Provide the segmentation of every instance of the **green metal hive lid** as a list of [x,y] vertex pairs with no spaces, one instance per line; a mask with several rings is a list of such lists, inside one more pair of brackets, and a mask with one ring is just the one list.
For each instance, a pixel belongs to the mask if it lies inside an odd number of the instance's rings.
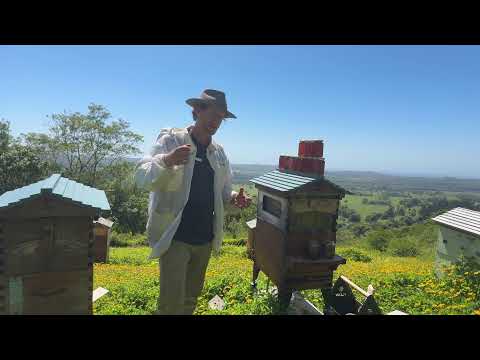
[[255,184],[273,189],[284,192],[294,191],[301,187],[314,182],[326,182],[336,188],[339,192],[344,193],[350,193],[350,192],[337,185],[321,176],[313,177],[315,176],[308,176],[300,175],[297,171],[297,173],[275,170],[258,177],[254,178],[249,181]]
[[60,174],[53,174],[50,177],[40,181],[5,193],[0,196],[0,208],[5,207],[9,207],[41,194],[46,193],[69,200],[74,203],[78,203],[95,208],[106,211],[111,209],[104,191],[90,187],[61,176]]

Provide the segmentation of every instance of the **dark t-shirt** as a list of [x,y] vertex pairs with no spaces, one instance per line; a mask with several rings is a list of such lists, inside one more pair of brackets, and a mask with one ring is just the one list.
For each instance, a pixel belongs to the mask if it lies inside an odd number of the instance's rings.
[[181,222],[172,240],[180,241],[194,245],[199,245],[207,243],[213,240],[214,198],[214,172],[206,156],[207,147],[199,143],[192,135],[192,139],[197,148],[197,152],[195,162],[188,201],[183,211]]

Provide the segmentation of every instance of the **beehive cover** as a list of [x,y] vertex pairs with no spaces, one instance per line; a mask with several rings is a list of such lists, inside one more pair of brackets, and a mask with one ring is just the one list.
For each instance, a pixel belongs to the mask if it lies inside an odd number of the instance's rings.
[[275,170],[258,177],[254,178],[249,182],[277,190],[283,192],[287,192],[296,190],[308,184],[315,182],[327,182],[335,188],[342,193],[349,193],[349,192],[337,185],[328,180],[322,176],[320,177],[316,177],[304,176],[297,173],[295,174],[291,172]]
[[102,217],[99,217],[99,219],[93,223],[97,223],[102,225],[108,228],[111,228],[114,222],[110,220],[106,219]]
[[48,178],[26,186],[10,191],[6,192],[0,196],[0,208],[8,207],[16,205],[29,199],[46,193],[68,200],[76,204],[81,204],[102,210],[110,210],[110,206],[104,191],[91,187],[82,184],[61,176],[60,174],[53,174]]
[[480,212],[471,210],[465,208],[457,207],[445,213],[439,215],[431,219],[434,221],[434,222],[454,228],[471,234],[473,235],[480,236]]

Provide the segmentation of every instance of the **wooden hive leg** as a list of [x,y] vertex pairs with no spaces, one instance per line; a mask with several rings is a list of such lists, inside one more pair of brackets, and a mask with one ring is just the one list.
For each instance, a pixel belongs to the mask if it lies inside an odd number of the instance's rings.
[[92,300],[93,292],[93,261],[94,253],[93,249],[94,243],[94,227],[93,218],[90,219],[89,230],[88,253],[88,269],[89,273],[88,290],[88,308],[87,310],[89,315],[93,315],[93,298]]
[[0,222],[0,315],[6,314],[6,293],[7,289],[5,272],[6,262],[5,256],[6,256],[5,244],[6,242],[4,238],[3,224],[4,223]]
[[260,269],[256,263],[257,262],[253,261],[252,282],[251,285],[252,289],[256,289],[257,287],[257,279],[259,275]]
[[293,292],[293,290],[284,285],[279,285],[278,288],[278,298],[280,305],[281,309],[285,309],[289,306]]

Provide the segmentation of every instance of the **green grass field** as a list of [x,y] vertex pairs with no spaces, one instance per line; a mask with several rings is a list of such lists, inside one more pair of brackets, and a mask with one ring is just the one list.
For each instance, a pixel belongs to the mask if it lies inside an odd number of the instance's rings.
[[[384,313],[397,309],[412,314],[467,314],[480,313],[480,271],[449,277],[445,280],[437,280],[433,273],[433,261],[431,257],[423,258],[400,258],[371,250],[338,246],[336,252],[347,257],[347,264],[339,267],[334,276],[344,275],[365,289],[371,283],[376,290],[376,299]],[[159,277],[158,262],[146,260],[150,250],[144,246],[134,248],[111,248],[111,264],[94,264],[94,288],[99,286],[109,289],[109,293],[94,303],[94,315],[147,315],[155,312],[159,288]],[[251,314],[268,315],[281,313],[275,298],[270,295],[253,295],[250,288],[252,262],[246,257],[244,245],[223,245],[220,256],[212,257],[207,270],[206,283],[195,314],[205,314],[246,315]],[[226,307],[222,312],[208,309],[208,302],[215,294],[220,296],[226,301]],[[320,308],[324,305],[318,290],[303,291],[304,296]],[[260,272],[258,289],[266,289],[267,285],[266,277]]]

